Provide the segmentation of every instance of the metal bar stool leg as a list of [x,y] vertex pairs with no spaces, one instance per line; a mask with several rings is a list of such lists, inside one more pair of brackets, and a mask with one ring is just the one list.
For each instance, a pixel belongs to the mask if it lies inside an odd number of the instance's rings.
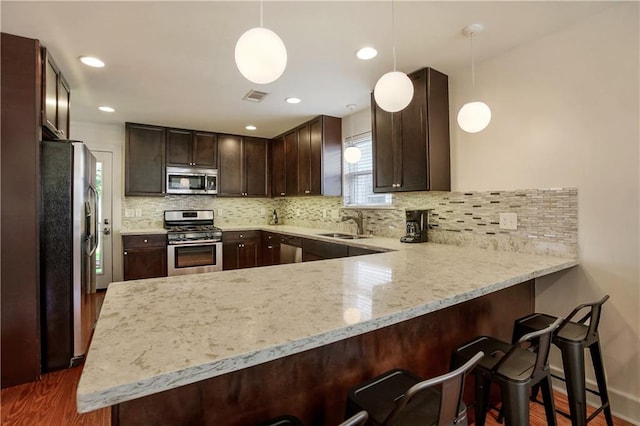
[[602,360],[600,344],[598,338],[589,348],[592,360],[600,397],[606,420],[608,426],[613,426],[613,418],[610,407],[603,362]]
[[519,384],[504,382],[501,384],[503,405],[502,407],[504,414],[506,426],[529,426],[529,388]]
[[551,380],[551,375],[548,373],[547,377],[540,382],[542,393],[546,417],[547,421],[547,425],[556,426],[557,424],[555,409],[555,405],[553,396],[553,392]]
[[489,402],[489,398],[491,385],[491,381],[486,379],[482,374],[478,374],[474,376],[475,382],[475,396],[476,400],[474,405],[475,413],[475,424],[478,426],[484,426],[485,424],[487,411]]
[[563,365],[565,376],[568,400],[571,418],[573,426],[586,426],[586,394],[584,348],[579,344],[564,344],[560,347],[562,354]]

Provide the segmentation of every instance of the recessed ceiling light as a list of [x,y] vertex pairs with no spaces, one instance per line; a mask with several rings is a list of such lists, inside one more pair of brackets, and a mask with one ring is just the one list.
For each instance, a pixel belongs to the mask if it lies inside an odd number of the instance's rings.
[[368,60],[373,58],[377,56],[377,52],[378,53],[376,49],[372,47],[363,47],[356,52],[356,56],[360,59],[364,60]]
[[111,107],[107,106],[100,106],[99,109],[100,111],[107,112],[115,112],[115,109]]
[[82,63],[88,66],[96,68],[101,68],[105,66],[105,63],[99,59],[95,57],[87,56],[83,56],[79,57],[79,59]]
[[253,131],[257,129],[257,127],[253,125],[249,125],[245,126],[245,129],[248,130]]
[[292,104],[297,104],[301,102],[301,99],[296,97],[289,97],[285,99],[286,102]]

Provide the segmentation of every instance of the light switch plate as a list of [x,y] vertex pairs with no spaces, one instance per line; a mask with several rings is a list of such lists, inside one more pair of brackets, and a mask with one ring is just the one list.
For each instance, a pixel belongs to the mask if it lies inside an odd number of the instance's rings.
[[499,225],[500,229],[511,230],[517,230],[517,213],[500,213]]

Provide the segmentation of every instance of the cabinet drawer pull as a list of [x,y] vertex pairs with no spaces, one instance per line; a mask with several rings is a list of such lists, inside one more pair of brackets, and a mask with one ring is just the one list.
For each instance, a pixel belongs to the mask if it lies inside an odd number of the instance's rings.
[[148,240],[146,239],[144,239],[144,243],[148,243]]
[[240,233],[239,238],[244,238],[244,236],[245,235],[241,234]]
[[123,254],[126,255],[128,254],[126,250]]
[[279,194],[282,196],[285,196],[285,193],[283,192]]
[[308,194],[312,191],[309,190],[305,190],[305,194]]

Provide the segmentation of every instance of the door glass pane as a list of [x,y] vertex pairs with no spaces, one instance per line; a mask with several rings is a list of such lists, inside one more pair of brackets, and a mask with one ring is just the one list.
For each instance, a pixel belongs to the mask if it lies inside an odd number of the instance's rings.
[[[98,199],[101,200],[103,199],[102,194],[102,179],[103,175],[102,170],[102,162],[96,161],[96,190],[98,195]],[[103,274],[102,249],[103,238],[99,238],[99,242],[98,247],[95,254],[96,262],[96,274],[99,275]],[[99,226],[102,226],[103,220],[102,211],[102,207],[101,203],[98,203],[98,222]],[[97,228],[95,232],[100,232]]]

